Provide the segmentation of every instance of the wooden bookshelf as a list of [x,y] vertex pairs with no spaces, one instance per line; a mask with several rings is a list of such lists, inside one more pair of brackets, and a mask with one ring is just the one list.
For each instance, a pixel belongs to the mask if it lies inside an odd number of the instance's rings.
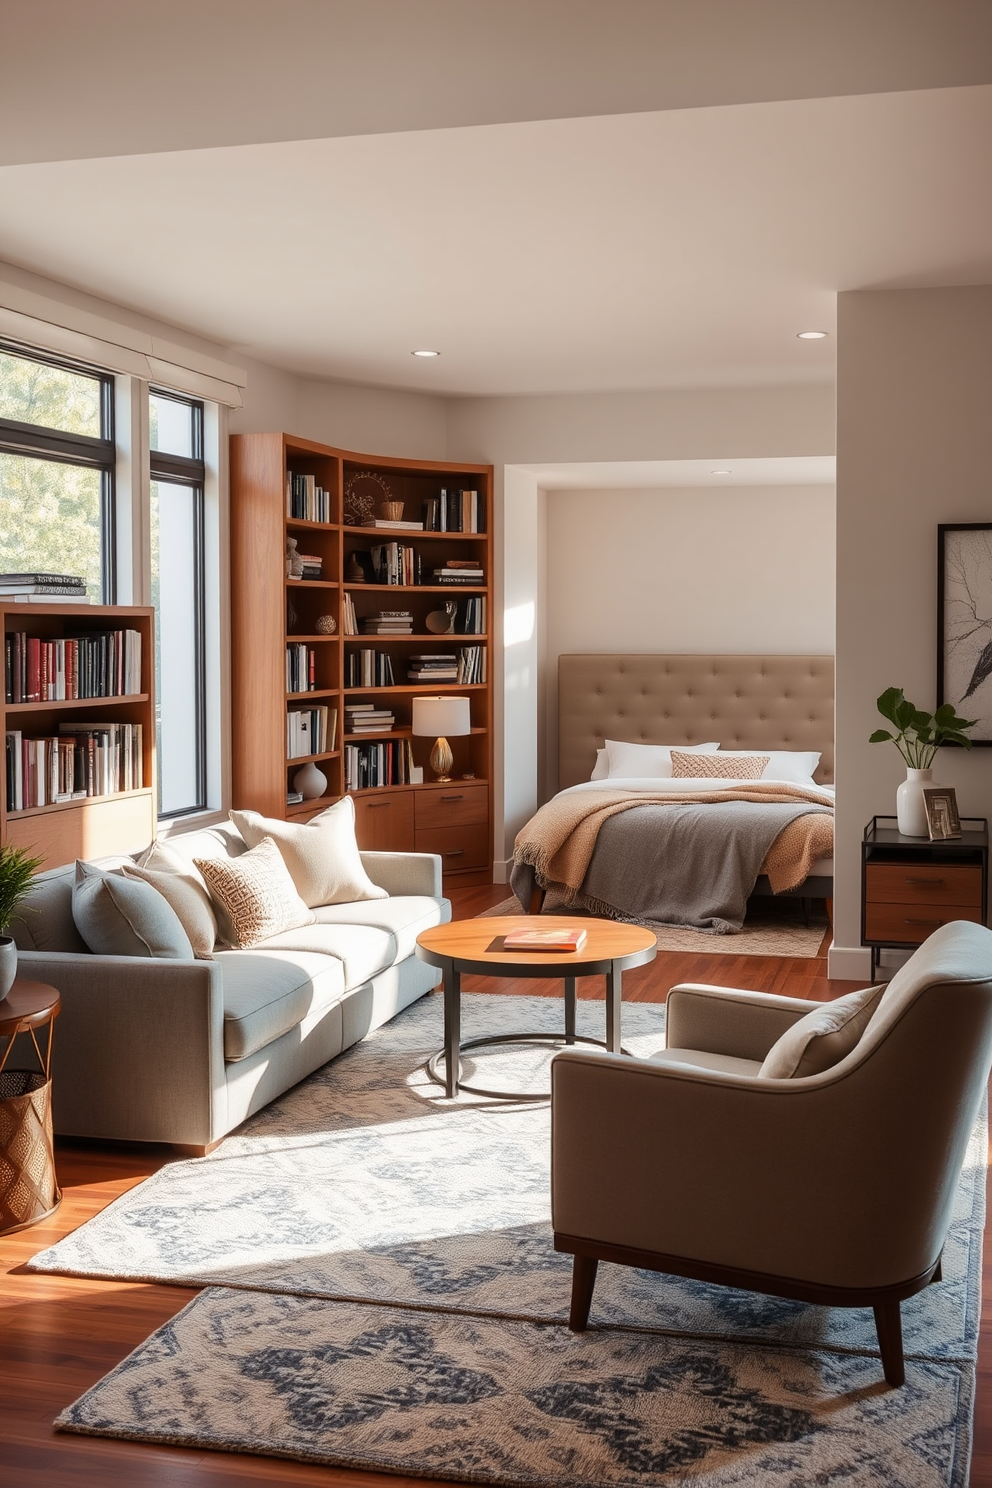
[[[463,884],[490,881],[492,862],[492,467],[363,455],[278,433],[232,435],[231,466],[233,750],[233,804],[279,818],[304,821],[345,794],[347,746],[390,742],[424,772],[424,782],[350,788],[355,800],[359,844],[366,849],[440,852],[446,875]],[[483,531],[433,531],[346,524],[345,495],[358,481],[375,499],[374,518],[385,499],[403,502],[403,521],[421,521],[425,503],[437,500],[440,492],[476,491],[474,513]],[[312,757],[329,781],[320,799],[287,803],[293,776],[306,760],[286,758],[286,714],[310,701],[337,709],[335,746]],[[472,734],[450,741],[455,755],[452,781],[442,786],[433,780],[428,761],[434,740],[412,737],[412,699],[426,693],[469,697]],[[456,655],[472,647],[485,648],[485,680],[422,683],[408,678],[410,657],[427,653]],[[380,583],[362,556],[363,579],[355,577],[359,557],[392,542],[402,543],[418,556],[421,583]],[[316,522],[287,515],[287,476],[309,477],[329,495],[330,521]],[[428,628],[427,617],[454,601],[462,620],[468,598],[483,602],[486,630],[469,634],[438,634]],[[411,635],[345,634],[349,602],[359,622],[382,609],[406,609],[413,615]],[[363,648],[390,656],[394,679],[392,686],[348,685],[348,658]],[[367,702],[394,712],[394,726],[380,734],[353,736],[346,732],[346,705]],[[313,687],[305,692],[287,692],[286,643],[299,643],[314,652]],[[433,584],[433,571],[452,559],[477,562],[485,576],[479,584]],[[298,553],[321,557],[321,578],[289,578],[285,560],[287,537],[296,538]],[[317,630],[317,617],[332,615],[337,627],[330,636]]]
[[6,676],[2,696],[3,732],[19,731],[25,739],[47,738],[59,734],[61,724],[96,722],[140,724],[142,728],[142,784],[140,788],[16,809],[8,809],[7,752],[3,756],[3,789],[0,793],[0,838],[41,856],[45,867],[57,866],[73,860],[135,850],[148,844],[155,836],[157,816],[155,764],[154,649],[154,610],[150,607],[0,602],[6,654],[7,638],[22,633],[45,642],[109,631],[136,630],[141,637],[141,665],[140,692],[123,695],[17,702],[7,696]]

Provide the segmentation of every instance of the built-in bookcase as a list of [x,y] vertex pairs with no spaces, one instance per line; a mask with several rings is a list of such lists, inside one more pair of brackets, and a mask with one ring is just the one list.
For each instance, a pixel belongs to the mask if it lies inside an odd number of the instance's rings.
[[[492,469],[488,466],[454,465],[362,455],[279,434],[246,434],[231,437],[232,639],[234,718],[233,804],[274,816],[305,820],[348,791],[355,799],[360,845],[368,849],[440,851],[447,874],[482,881],[491,875],[492,771],[492,661],[490,650],[492,587]],[[450,741],[455,757],[452,782],[434,783],[428,761],[433,741],[412,736],[412,700],[426,693],[469,697],[472,732]],[[325,706],[335,722],[333,742],[309,756],[289,752],[295,726],[286,714]],[[329,780],[325,795],[298,803],[289,800],[294,775],[310,757]],[[285,563],[289,537],[308,564],[305,577],[291,577]],[[361,727],[355,710],[379,714],[384,726],[371,732]],[[385,502],[403,504],[399,525],[382,525]],[[319,523],[292,513],[322,507],[330,518]],[[450,607],[450,632],[441,631]]]
[[[3,841],[24,847],[41,858],[44,866],[140,848],[154,839],[157,819],[155,757],[154,658],[154,611],[148,607],[0,602],[3,625],[5,670],[2,709],[4,735],[3,788],[0,797],[0,833]],[[41,792],[45,804],[33,804],[26,786],[31,773],[45,771]],[[75,740],[73,761],[63,758],[60,776],[57,744]],[[87,681],[74,687],[72,678],[86,667]],[[83,697],[61,695],[80,690],[99,694]],[[20,807],[15,782],[20,765]],[[130,631],[138,642],[120,640]],[[131,661],[130,678],[124,663]]]

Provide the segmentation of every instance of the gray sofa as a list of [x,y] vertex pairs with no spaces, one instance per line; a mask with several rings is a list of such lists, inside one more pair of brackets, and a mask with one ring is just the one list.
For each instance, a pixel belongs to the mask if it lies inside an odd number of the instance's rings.
[[[313,909],[317,923],[279,935],[249,950],[217,950],[213,960],[186,961],[91,954],[72,918],[73,865],[38,874],[30,902],[34,911],[11,928],[19,947],[18,976],[54,985],[61,994],[61,1011],[54,1028],[53,1105],[55,1130],[64,1135],[170,1143],[187,1152],[202,1152],[259,1109],[437,985],[441,974],[414,957],[418,933],[450,918],[450,905],[441,892],[440,859],[430,854],[361,853],[365,871],[390,897]],[[224,825],[168,840],[184,859],[239,856],[247,846],[233,826]],[[125,858],[98,859],[100,867],[116,867]]]

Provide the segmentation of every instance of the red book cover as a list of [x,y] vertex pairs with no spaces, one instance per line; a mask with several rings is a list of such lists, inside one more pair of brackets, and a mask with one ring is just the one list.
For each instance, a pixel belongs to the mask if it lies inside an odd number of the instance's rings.
[[39,637],[29,636],[27,640],[27,684],[26,701],[41,701],[41,643]]
[[586,929],[534,928],[523,927],[508,932],[503,939],[503,950],[574,951],[580,950],[587,938]]

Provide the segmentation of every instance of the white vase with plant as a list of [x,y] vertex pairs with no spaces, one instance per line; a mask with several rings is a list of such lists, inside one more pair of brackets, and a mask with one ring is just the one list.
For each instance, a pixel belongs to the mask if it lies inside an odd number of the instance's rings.
[[970,749],[973,743],[964,732],[975,726],[975,721],[958,717],[952,704],[944,703],[931,715],[907,701],[901,688],[889,688],[877,698],[878,712],[895,727],[896,733],[881,728],[871,734],[869,742],[893,741],[907,765],[907,777],[897,788],[896,809],[899,832],[905,836],[928,837],[929,833],[923,791],[932,784],[932,765],[937,751],[942,745],[951,744]]
[[32,879],[42,860],[31,855],[27,850],[8,843],[0,846],[0,1000],[5,998],[16,977],[17,967],[17,948],[13,939],[6,932],[16,917],[31,887]]

